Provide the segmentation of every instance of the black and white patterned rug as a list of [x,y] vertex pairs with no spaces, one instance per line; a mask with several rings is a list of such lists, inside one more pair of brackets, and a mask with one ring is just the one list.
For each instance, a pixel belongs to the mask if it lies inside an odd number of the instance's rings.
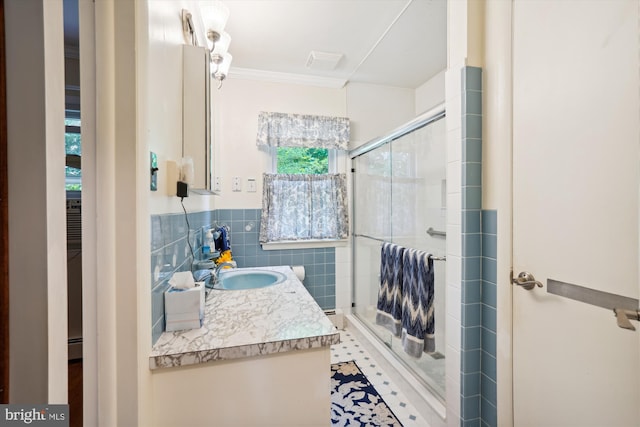
[[332,387],[331,398],[331,420],[333,426],[347,426],[351,427],[368,426],[374,427],[383,426],[403,427],[395,415],[354,361],[331,364],[331,383]]

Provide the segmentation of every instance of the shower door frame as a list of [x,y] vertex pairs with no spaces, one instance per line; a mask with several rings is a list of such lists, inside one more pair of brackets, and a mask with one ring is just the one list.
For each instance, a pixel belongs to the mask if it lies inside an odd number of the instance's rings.
[[[348,152],[349,157],[352,161],[358,157],[380,148],[402,137],[427,126],[437,121],[446,117],[445,103],[441,103],[384,136],[376,138]],[[430,391],[431,395],[441,404],[443,410],[445,403],[445,397],[436,392],[431,385],[414,373],[414,369],[392,351],[390,346],[357,315],[355,317],[362,327],[367,331],[369,336],[374,338],[377,344],[385,349],[393,360],[399,363],[407,372],[411,373],[415,380],[426,389]],[[356,258],[355,254],[356,248],[355,239],[352,248],[352,256],[351,277],[352,281],[351,294],[352,308],[356,308],[355,301],[355,266]],[[351,215],[354,220],[351,223],[351,235],[355,238],[355,214],[356,206],[352,202]],[[355,194],[355,176],[352,175],[352,194]],[[443,418],[445,413],[440,413]],[[356,171],[352,167],[352,173]],[[372,237],[363,235],[362,237]]]

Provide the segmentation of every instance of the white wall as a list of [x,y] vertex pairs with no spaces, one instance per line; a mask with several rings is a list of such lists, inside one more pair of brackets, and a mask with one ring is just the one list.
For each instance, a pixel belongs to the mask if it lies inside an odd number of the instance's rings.
[[444,102],[445,98],[445,70],[444,70],[434,76],[415,90],[415,112],[416,116],[421,114]]
[[377,137],[381,137],[415,117],[415,92],[411,89],[401,88],[360,83],[348,83],[346,87],[347,113],[351,121],[351,140],[349,146],[351,150]]
[[512,287],[507,280],[512,264],[512,173],[511,168],[512,146],[512,26],[512,3],[499,0],[490,0],[486,2],[484,36],[486,41],[483,76],[483,120],[483,209],[494,209],[498,210],[497,223],[497,276],[498,280],[497,293],[497,379],[498,421],[500,425],[511,425],[513,418],[512,391],[512,316],[511,297]]
[[62,1],[45,0],[25,2],[16,0],[7,0],[5,4],[7,88],[7,114],[9,205],[9,294],[10,298],[9,337],[10,342],[9,395],[12,403],[67,403],[67,319],[65,206],[64,201],[64,77],[62,11]]
[[[262,173],[272,173],[271,158],[268,150],[256,147],[257,119],[260,111],[337,116],[343,117],[347,115],[345,93],[344,89],[339,89],[251,80],[230,77],[224,81],[221,89],[213,89],[212,94],[213,124],[212,122],[215,150],[215,175],[222,178],[222,190],[215,208],[230,209],[254,209],[261,208],[262,192]],[[231,181],[234,176],[242,177],[242,192],[231,192]],[[251,194],[246,191],[246,180],[250,177],[256,179],[257,191]]]
[[[148,5],[148,39],[148,45],[145,55],[149,65],[142,83],[145,87],[145,108],[141,110],[148,125],[143,129],[144,137],[148,142],[150,150],[158,155],[158,191],[149,193],[150,213],[157,214],[181,212],[182,208],[177,197],[168,195],[169,190],[175,192],[175,182],[167,182],[167,161],[179,162],[182,157],[182,63],[182,46],[189,43],[183,32],[181,13],[182,9],[186,9],[192,13],[199,45],[205,46],[199,9],[194,0],[178,0],[174,1],[156,0],[149,0]],[[205,196],[192,193],[183,201],[188,212],[209,210],[213,208],[215,196]]]

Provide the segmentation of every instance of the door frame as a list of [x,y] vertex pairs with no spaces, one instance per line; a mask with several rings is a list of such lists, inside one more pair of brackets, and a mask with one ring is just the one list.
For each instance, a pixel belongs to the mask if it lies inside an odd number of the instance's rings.
[[0,366],[0,403],[5,404],[9,402],[9,274],[8,270],[9,266],[8,206],[7,124],[6,85],[6,62],[5,39],[4,10],[4,0],[0,0],[0,265],[0,349],[2,362]]

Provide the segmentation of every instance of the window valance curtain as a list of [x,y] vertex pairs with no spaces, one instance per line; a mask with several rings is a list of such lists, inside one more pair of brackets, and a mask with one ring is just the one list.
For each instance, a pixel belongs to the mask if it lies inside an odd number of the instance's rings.
[[322,148],[347,150],[350,137],[350,123],[348,118],[280,113],[274,112],[260,112],[258,119],[257,146]]
[[348,235],[348,224],[346,174],[305,175],[299,174],[264,174],[263,197],[263,205],[260,232],[260,242],[264,243],[280,241],[295,241],[333,239],[346,239]]

